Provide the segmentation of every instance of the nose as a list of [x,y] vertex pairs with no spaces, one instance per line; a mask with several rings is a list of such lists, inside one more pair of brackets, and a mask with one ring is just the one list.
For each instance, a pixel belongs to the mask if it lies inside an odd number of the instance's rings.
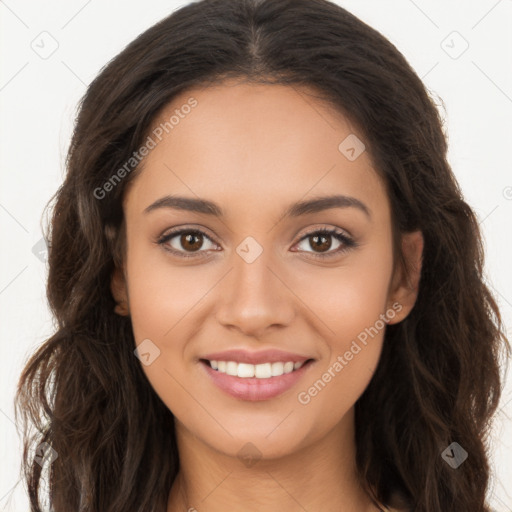
[[279,271],[279,266],[272,263],[271,259],[267,255],[267,251],[263,251],[261,255],[254,261],[249,263],[237,254],[233,254],[233,268],[226,277],[220,290],[216,318],[224,327],[237,330],[247,336],[261,338],[272,328],[277,329],[289,326],[295,315],[294,300],[294,294],[287,284],[284,273]]

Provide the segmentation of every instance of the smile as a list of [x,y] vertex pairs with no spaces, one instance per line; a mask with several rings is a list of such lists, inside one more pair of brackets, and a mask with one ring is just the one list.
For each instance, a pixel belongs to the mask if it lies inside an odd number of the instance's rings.
[[211,368],[221,373],[242,378],[248,378],[267,379],[290,373],[302,367],[305,362],[295,362],[291,361],[283,362],[268,362],[260,364],[238,363],[234,361],[220,361],[212,360],[209,361]]
[[295,386],[298,382],[316,361],[312,359],[297,362],[285,361],[278,361],[255,364],[230,361],[199,359],[200,364],[213,384],[222,391],[232,397],[246,401],[259,401],[268,400],[276,397]]

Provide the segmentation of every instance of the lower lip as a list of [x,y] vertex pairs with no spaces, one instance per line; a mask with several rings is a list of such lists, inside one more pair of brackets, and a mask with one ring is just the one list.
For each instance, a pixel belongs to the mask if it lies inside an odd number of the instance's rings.
[[223,391],[236,398],[249,401],[259,401],[271,399],[285,392],[296,384],[310,367],[314,361],[310,360],[300,368],[289,373],[265,379],[251,378],[242,378],[229,375],[212,369],[208,363],[201,361],[200,362],[213,382]]

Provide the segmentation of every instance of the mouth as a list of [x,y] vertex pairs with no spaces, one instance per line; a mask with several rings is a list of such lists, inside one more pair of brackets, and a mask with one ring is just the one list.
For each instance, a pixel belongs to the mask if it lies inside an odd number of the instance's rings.
[[200,359],[201,362],[209,365],[212,370],[231,376],[246,379],[250,378],[263,379],[269,379],[291,373],[297,371],[305,365],[313,361],[313,359],[308,359],[304,361],[299,361],[295,362],[291,361],[264,362],[259,364],[241,363],[234,361]]
[[305,374],[314,363],[314,359],[304,359],[300,361],[269,361],[256,364],[241,362],[212,359],[199,359],[200,364],[212,382],[222,391],[232,397],[246,401],[261,401],[275,398],[293,387]]

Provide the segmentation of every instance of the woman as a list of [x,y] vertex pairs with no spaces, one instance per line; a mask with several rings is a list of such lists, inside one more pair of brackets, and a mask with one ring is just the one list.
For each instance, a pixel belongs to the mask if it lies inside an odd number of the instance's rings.
[[[66,179],[56,195],[50,233],[48,297],[58,325],[57,331],[32,357],[21,376],[16,403],[26,428],[24,465],[33,510],[39,510],[41,472],[47,471],[53,511],[284,511],[485,511],[489,469],[484,437],[500,397],[499,355],[509,349],[498,308],[482,277],[483,255],[478,222],[461,193],[446,158],[447,147],[439,114],[419,78],[392,44],[341,7],[324,0],[203,0],[183,7],[142,34],[102,70],[83,97],[68,157]],[[28,433],[31,422],[39,431],[32,439]],[[34,461],[28,451],[37,447],[40,456]]]

